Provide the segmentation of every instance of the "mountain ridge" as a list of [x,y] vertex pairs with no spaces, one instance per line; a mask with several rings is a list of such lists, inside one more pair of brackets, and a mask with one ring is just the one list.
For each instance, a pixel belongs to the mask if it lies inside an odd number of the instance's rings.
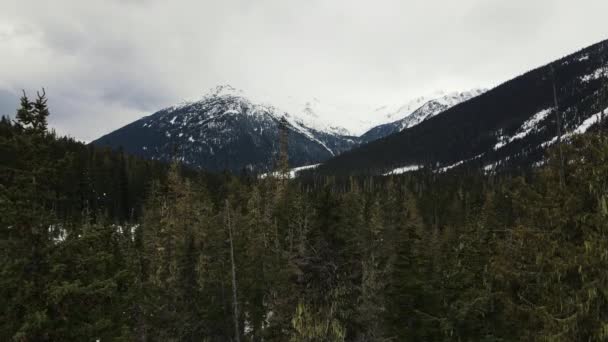
[[[127,151],[147,158],[163,160],[179,159],[186,164],[215,171],[248,169],[255,172],[269,172],[274,166],[278,151],[279,122],[284,118],[288,123],[290,146],[289,157],[293,167],[318,164],[369,141],[370,137],[366,137],[350,135],[348,130],[327,124],[327,121],[313,119],[320,117],[309,102],[305,108],[305,113],[289,113],[269,104],[255,103],[245,96],[245,92],[228,85],[220,85],[210,90],[199,99],[194,101],[186,101],[160,110],[97,139],[92,144],[117,148],[122,147]],[[422,110],[426,105],[446,109],[450,104],[441,104],[443,99],[432,99],[425,102],[420,100]],[[376,139],[392,133],[389,129],[383,136],[381,132],[374,132]],[[471,96],[452,93],[463,101]],[[415,111],[408,113],[401,108],[398,115],[412,115]],[[435,112],[425,112],[427,116],[438,114],[439,110],[435,108]],[[418,123],[427,118],[418,118]]]
[[455,168],[464,165],[491,170],[526,167],[542,161],[549,143],[556,137],[556,118],[553,89],[555,82],[562,129],[564,133],[586,131],[598,125],[594,117],[608,106],[608,39],[557,60],[527,72],[467,101],[459,104],[438,115],[400,132],[358,147],[332,159],[317,168],[316,172],[328,174],[386,174],[398,169],[411,170],[416,166],[425,165],[436,171]]
[[365,132],[360,138],[363,144],[369,142],[403,131],[437,115],[458,104],[469,100],[484,93],[488,89],[473,89],[469,91],[446,93],[439,97],[429,100],[425,97],[421,97],[415,100],[420,106],[416,107],[412,110],[411,104],[400,107],[396,112],[388,115],[389,118],[400,117],[397,120],[376,126]]
[[190,101],[168,107],[125,126],[96,140],[92,144],[117,148],[122,147],[128,152],[152,159],[169,160],[176,158],[188,165],[205,168],[213,171],[246,169],[260,171],[269,171],[273,166],[277,157],[279,129],[280,122],[284,117],[288,123],[290,146],[290,160],[297,166],[318,163],[351,148],[356,143],[352,138],[320,131],[304,126],[295,118],[271,106],[254,103],[242,96],[240,91],[228,86],[218,86],[197,101]]

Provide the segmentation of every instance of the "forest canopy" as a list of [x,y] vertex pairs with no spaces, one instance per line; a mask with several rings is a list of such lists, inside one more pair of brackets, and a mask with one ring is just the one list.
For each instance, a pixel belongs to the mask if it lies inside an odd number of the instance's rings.
[[313,177],[290,180],[283,177],[260,178],[250,174],[213,174],[186,168],[175,161],[169,165],[134,157],[122,152],[88,146],[48,131],[46,95],[41,91],[33,102],[24,94],[14,121],[4,116],[0,122],[0,308],[0,341],[19,341],[365,341],[595,341],[608,339],[608,238],[608,136],[603,128],[573,138],[562,146],[563,164],[559,162],[557,148],[549,151],[543,165],[523,174],[488,174],[468,167],[441,174],[423,170],[399,176],[377,177]]

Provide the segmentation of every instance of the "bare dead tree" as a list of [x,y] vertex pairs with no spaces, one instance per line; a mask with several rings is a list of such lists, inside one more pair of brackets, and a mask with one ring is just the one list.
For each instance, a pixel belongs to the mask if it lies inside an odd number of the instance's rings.
[[559,170],[560,186],[563,187],[565,179],[564,172],[564,162],[562,144],[562,131],[561,114],[559,109],[559,105],[557,92],[556,79],[556,75],[555,71],[553,67],[551,67],[552,74],[553,78],[552,87],[553,85],[554,110],[556,114],[556,125],[557,141],[559,157]]
[[284,116],[279,123],[279,151],[278,170],[281,174],[284,178],[289,171],[288,148],[288,123]]
[[233,315],[235,332],[234,334],[234,338],[236,342],[240,342],[239,314],[238,302],[237,289],[236,270],[234,250],[234,246],[232,224],[230,214],[230,205],[228,199],[225,202],[225,215],[226,223],[229,235],[231,266],[232,287],[233,303]]
[[603,83],[601,91],[600,89],[601,96],[600,94],[601,101],[600,99],[601,107],[600,122],[600,126],[604,124],[604,120],[606,116],[606,106],[608,102],[608,64],[606,64],[605,57],[602,57],[602,73]]

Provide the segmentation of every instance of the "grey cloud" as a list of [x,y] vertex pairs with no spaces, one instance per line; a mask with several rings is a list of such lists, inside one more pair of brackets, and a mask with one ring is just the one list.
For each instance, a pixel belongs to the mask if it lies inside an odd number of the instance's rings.
[[114,0],[97,2],[66,0],[43,2],[32,0],[8,0],[0,3],[0,88],[17,94],[20,88],[33,89],[45,86],[49,91],[52,114],[51,123],[59,132],[90,140],[164,106],[195,97],[218,84],[229,83],[254,97],[259,96],[278,103],[291,96],[305,101],[315,97],[347,108],[376,108],[386,104],[397,103],[440,89],[448,91],[492,86],[529,69],[608,37],[608,26],[604,24],[608,2],[592,0],[510,0],[431,0],[423,1],[386,0],[378,1],[345,0],[325,1],[246,0],[200,1]]

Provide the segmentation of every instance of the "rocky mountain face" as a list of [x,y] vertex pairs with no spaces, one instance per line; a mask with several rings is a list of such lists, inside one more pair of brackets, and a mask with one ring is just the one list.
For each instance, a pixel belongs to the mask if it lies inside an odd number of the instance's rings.
[[350,149],[358,144],[357,138],[318,130],[308,127],[295,118],[271,106],[254,104],[230,86],[223,86],[215,89],[198,101],[166,108],[132,123],[98,139],[92,144],[116,148],[121,147],[126,151],[151,159],[168,160],[176,158],[189,165],[213,171],[229,170],[236,171],[247,169],[262,172],[271,170],[274,166],[277,158],[279,137],[279,123],[283,117],[288,121],[289,156],[292,166],[315,164],[328,159]]
[[419,98],[386,115],[386,120],[401,119],[378,126],[362,136],[352,136],[347,129],[325,123],[315,102],[307,103],[302,112],[295,115],[280,110],[272,106],[254,103],[237,90],[229,86],[219,86],[208,93],[199,100],[166,108],[132,123],[96,140],[92,144],[123,149],[128,152],[148,158],[166,161],[176,157],[188,165],[214,171],[229,170],[235,172],[245,169],[257,172],[268,172],[274,168],[278,153],[279,123],[283,117],[288,122],[289,154],[290,166],[297,167],[321,163],[355,147],[415,125],[460,102],[467,100],[479,92],[456,93],[429,100]]

